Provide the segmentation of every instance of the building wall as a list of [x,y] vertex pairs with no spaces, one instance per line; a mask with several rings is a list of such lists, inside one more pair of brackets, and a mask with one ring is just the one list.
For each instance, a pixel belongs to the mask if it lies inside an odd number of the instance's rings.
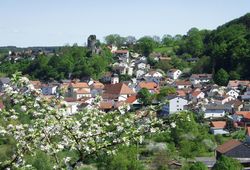
[[169,112],[170,114],[176,112],[183,110],[184,110],[184,106],[187,105],[187,100],[184,99],[179,97],[177,97],[175,98],[170,100],[169,103]]

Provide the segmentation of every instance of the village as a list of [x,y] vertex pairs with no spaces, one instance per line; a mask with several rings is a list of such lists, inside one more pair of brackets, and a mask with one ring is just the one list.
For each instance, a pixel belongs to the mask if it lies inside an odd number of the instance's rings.
[[[250,81],[246,80],[230,80],[227,86],[219,86],[214,83],[212,74],[193,74],[189,76],[184,75],[181,69],[170,69],[167,73],[161,70],[153,69],[148,62],[146,57],[140,54],[131,52],[126,49],[119,49],[114,46],[108,46],[116,61],[112,66],[112,71],[105,73],[100,80],[95,80],[90,77],[85,77],[82,79],[64,80],[45,83],[38,80],[29,81],[36,89],[40,90],[43,96],[49,99],[52,97],[62,97],[65,102],[67,114],[72,115],[81,110],[92,107],[91,104],[96,97],[100,97],[99,109],[106,112],[117,110],[124,114],[121,108],[127,107],[128,111],[138,113],[141,109],[145,109],[146,105],[143,101],[146,96],[139,95],[142,90],[152,95],[156,95],[161,93],[161,89],[168,88],[174,89],[174,91],[159,100],[155,98],[151,100],[150,105],[160,106],[156,116],[163,118],[173,114],[177,114],[181,111],[191,111],[198,115],[203,121],[203,123],[210,126],[209,133],[216,135],[227,135],[238,130],[245,130],[245,140],[241,141],[233,139],[217,147],[216,152],[216,157],[223,155],[230,156],[240,161],[245,166],[250,166],[250,150],[249,146],[250,138]],[[3,93],[3,87],[10,82],[10,78],[3,76],[0,80],[0,89]],[[209,161],[203,158],[203,162],[210,168],[215,164],[216,160]],[[165,60],[171,60],[171,58],[159,55],[153,59],[158,61]],[[131,78],[127,80],[120,80],[121,75],[125,75]],[[0,108],[4,108],[3,102]]]

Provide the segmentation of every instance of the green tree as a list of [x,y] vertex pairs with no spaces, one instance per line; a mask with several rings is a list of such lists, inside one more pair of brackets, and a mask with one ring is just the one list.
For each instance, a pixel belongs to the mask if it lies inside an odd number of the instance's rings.
[[137,41],[136,46],[136,50],[141,53],[147,57],[148,57],[151,52],[152,52],[154,48],[158,46],[158,44],[152,37],[146,36],[141,38]]
[[148,105],[152,104],[152,97],[153,97],[149,91],[148,89],[144,88],[143,88],[139,90],[138,94],[138,98],[140,102],[144,105]]
[[229,72],[230,80],[239,80],[240,78],[240,74],[236,71],[231,71]]
[[28,159],[28,163],[32,165],[35,169],[36,167],[36,170],[52,170],[53,168],[52,164],[51,163],[50,157],[46,154],[40,151],[39,151],[37,152],[36,152],[35,156],[30,157],[32,156],[30,156]]
[[117,154],[115,155],[107,156],[106,154],[106,158],[103,158],[103,154],[99,159],[98,157],[97,165],[98,169],[109,170],[143,170],[144,168],[143,164],[137,159],[138,150],[137,149],[135,146],[127,147],[123,146],[125,147],[122,147],[117,150]]
[[118,47],[123,46],[121,45],[125,44],[126,40],[125,38],[120,36],[121,35],[115,34],[111,34],[109,35],[104,38],[107,45],[116,45]]
[[191,164],[190,170],[208,170],[207,166],[203,163],[201,162],[198,162],[194,163],[192,166]]
[[165,87],[161,89],[160,90],[159,95],[158,93],[156,97],[157,99],[158,100],[162,100],[167,96],[171,94],[175,94],[176,93],[176,89],[172,87]]
[[213,168],[213,170],[242,170],[242,165],[236,160],[232,158],[224,156],[221,156],[219,160],[218,160]]
[[229,76],[227,72],[222,68],[219,70],[218,70],[214,77],[214,80],[216,84],[224,86],[227,85],[229,78]]

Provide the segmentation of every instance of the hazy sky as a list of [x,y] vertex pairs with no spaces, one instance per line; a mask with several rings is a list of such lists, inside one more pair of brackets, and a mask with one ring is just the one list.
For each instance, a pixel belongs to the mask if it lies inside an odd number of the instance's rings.
[[123,36],[132,35],[139,37],[145,35],[156,35],[161,36],[165,34],[184,34],[192,27],[196,27],[200,29],[214,29],[218,26],[243,15],[250,11],[250,0],[0,0],[0,46],[12,45],[25,47],[26,46],[39,46],[62,45],[76,43],[82,45],[86,42],[86,38],[91,34],[96,34],[98,39],[102,40],[105,35],[117,33]]

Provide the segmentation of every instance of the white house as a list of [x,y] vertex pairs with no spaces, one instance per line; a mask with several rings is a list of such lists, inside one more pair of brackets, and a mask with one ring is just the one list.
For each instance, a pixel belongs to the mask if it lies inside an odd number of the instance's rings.
[[78,105],[80,105],[76,102],[72,101],[66,101],[66,112],[70,115],[75,114],[78,110]]
[[145,73],[145,71],[143,70],[137,70],[136,73],[136,78],[141,78]]
[[226,121],[212,121],[210,124],[210,132],[215,135],[222,134],[220,135],[226,134],[230,133],[229,132],[225,130],[226,126]]
[[170,69],[167,74],[168,77],[174,80],[178,79],[181,74],[182,74],[181,70],[177,69]]
[[191,87],[192,85],[190,81],[186,81],[180,80],[179,81],[175,81],[174,84],[174,86],[178,89],[192,88]]
[[183,98],[178,96],[173,96],[175,97],[170,97],[169,99],[169,103],[163,106],[162,111],[160,114],[163,115],[167,115],[172,114],[176,112],[178,112],[184,110],[184,106],[186,106],[188,102],[187,100]]
[[212,79],[212,74],[192,74],[190,78],[190,82],[194,85],[202,83],[207,83],[211,81]]
[[239,87],[240,86],[247,87],[250,82],[250,81],[246,80],[230,80],[228,83],[227,87],[233,89],[238,89]]
[[239,95],[239,90],[232,89],[228,89],[226,93],[228,95],[233,97],[237,99]]
[[160,82],[160,80],[161,80],[163,76],[160,72],[156,71],[149,71],[148,73],[144,75],[144,77],[147,81],[156,82]]
[[147,64],[145,62],[141,62],[136,65],[137,69],[146,69]]
[[204,99],[205,95],[205,93],[203,92],[199,89],[197,90],[192,91],[189,95],[189,97],[192,101],[193,102],[197,102],[202,99]]
[[73,97],[78,100],[79,99],[83,98],[84,97],[91,97],[91,94],[89,85],[85,82],[73,82],[69,84],[68,89],[68,93],[70,97]]
[[106,101],[116,101],[114,102],[121,101],[126,101],[129,96],[134,95],[135,95],[135,92],[125,84],[123,83],[118,83],[114,84],[109,84],[105,85],[104,89],[104,93],[102,94],[102,98]]
[[225,112],[224,105],[221,105],[212,103],[210,104],[206,106],[205,105],[205,109],[204,118],[218,118],[223,117],[225,116]]
[[48,84],[44,84],[43,86],[42,84],[41,91],[42,89],[42,94],[45,95],[55,95],[57,91],[57,87],[59,86],[56,85]]

